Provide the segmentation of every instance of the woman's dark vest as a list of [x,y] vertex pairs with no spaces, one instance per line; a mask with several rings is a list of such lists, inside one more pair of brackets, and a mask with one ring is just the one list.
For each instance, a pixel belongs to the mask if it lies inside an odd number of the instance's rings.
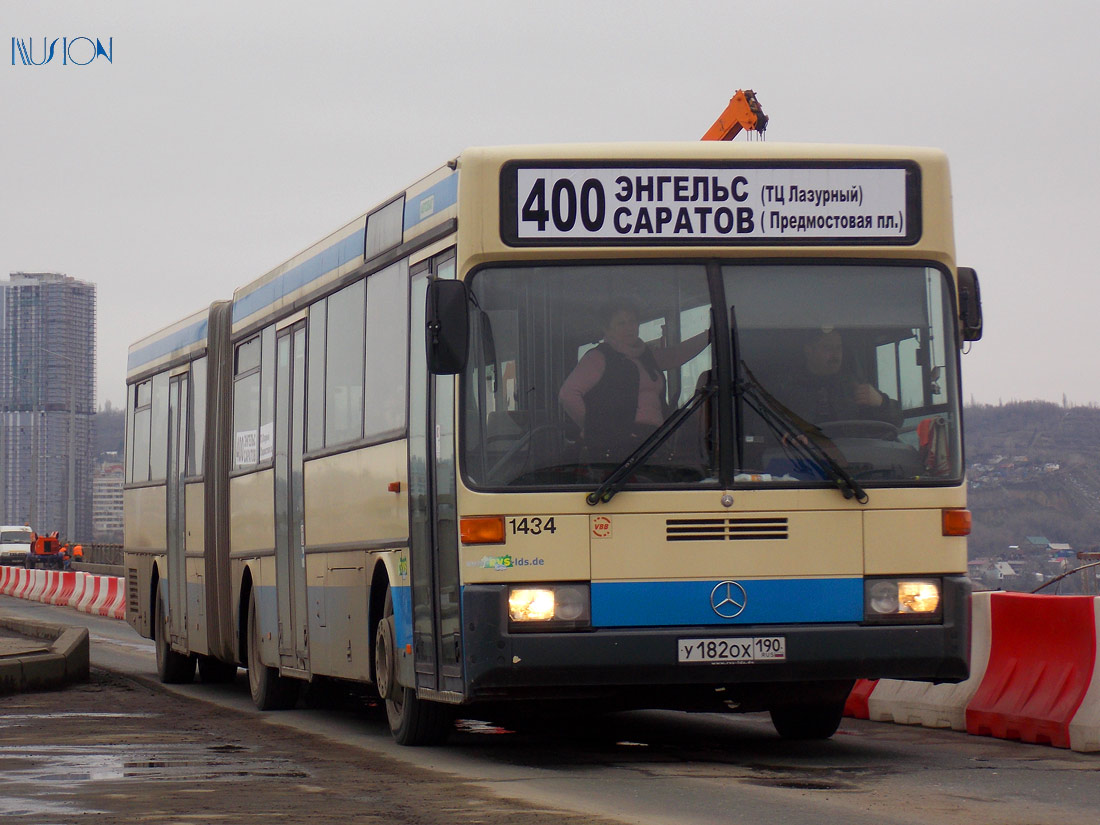
[[[617,454],[632,440],[632,432],[638,405],[639,373],[633,360],[614,349],[605,342],[595,349],[604,356],[605,366],[601,379],[585,396],[585,420],[584,424],[585,440],[590,449]],[[654,356],[647,346],[638,358],[654,380],[661,376]],[[662,393],[662,408],[665,403]]]

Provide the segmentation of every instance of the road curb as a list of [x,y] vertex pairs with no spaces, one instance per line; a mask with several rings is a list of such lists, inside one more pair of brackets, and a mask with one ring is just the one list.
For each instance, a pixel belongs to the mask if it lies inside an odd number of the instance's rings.
[[89,634],[86,628],[70,627],[31,620],[0,616],[0,626],[25,636],[50,642],[48,652],[37,653],[0,659],[0,694],[4,694],[56,688],[73,682],[87,681],[89,677]]

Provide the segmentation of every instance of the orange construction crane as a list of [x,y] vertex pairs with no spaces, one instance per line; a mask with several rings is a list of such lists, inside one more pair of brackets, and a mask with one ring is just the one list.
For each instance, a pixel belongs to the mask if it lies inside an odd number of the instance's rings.
[[749,90],[738,90],[725,109],[701,140],[733,140],[742,130],[761,134],[765,132],[769,119],[764,113],[753,91]]

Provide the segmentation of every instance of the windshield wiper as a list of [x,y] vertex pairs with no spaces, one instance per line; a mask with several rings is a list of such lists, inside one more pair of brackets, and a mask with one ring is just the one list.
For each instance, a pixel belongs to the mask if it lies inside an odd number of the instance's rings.
[[640,443],[637,448],[618,465],[597,489],[586,496],[586,502],[592,506],[608,502],[620,491],[635,468],[646,461],[691,415],[717,391],[717,384],[711,380],[704,386],[698,389],[688,401],[664,420],[660,426]]
[[860,504],[866,504],[869,499],[867,492],[851,474],[831,455],[838,452],[836,446],[818,427],[806,421],[791,411],[764,389],[742,360],[740,366],[744,376],[738,383],[739,395],[761,418],[783,443],[792,448],[804,458],[814,463],[831,478],[846,499],[855,498]]

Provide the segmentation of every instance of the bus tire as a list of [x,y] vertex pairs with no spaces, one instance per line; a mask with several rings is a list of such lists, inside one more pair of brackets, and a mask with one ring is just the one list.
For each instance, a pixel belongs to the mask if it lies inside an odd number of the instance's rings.
[[249,596],[247,623],[247,666],[251,696],[256,707],[261,711],[289,709],[295,707],[300,691],[301,684],[296,680],[280,676],[277,668],[268,667],[262,663],[260,656],[260,630],[257,615],[257,608],[255,590],[251,590]]
[[844,702],[810,702],[774,707],[770,710],[772,722],[777,732],[784,740],[823,740],[832,737],[840,725],[844,711]]
[[221,684],[232,683],[236,677],[238,666],[234,663],[227,663],[212,657],[200,656],[198,660],[198,669],[200,681],[206,684]]
[[446,740],[453,728],[453,711],[450,706],[416,697],[415,689],[397,683],[395,622],[391,590],[387,587],[383,615],[376,632],[375,645],[376,687],[385,704],[387,718],[393,737],[398,744],[412,746],[439,744]]
[[165,608],[164,581],[158,580],[155,610],[155,649],[158,678],[162,683],[171,684],[189,683],[193,681],[195,669],[195,657],[174,651],[171,646],[167,612]]

